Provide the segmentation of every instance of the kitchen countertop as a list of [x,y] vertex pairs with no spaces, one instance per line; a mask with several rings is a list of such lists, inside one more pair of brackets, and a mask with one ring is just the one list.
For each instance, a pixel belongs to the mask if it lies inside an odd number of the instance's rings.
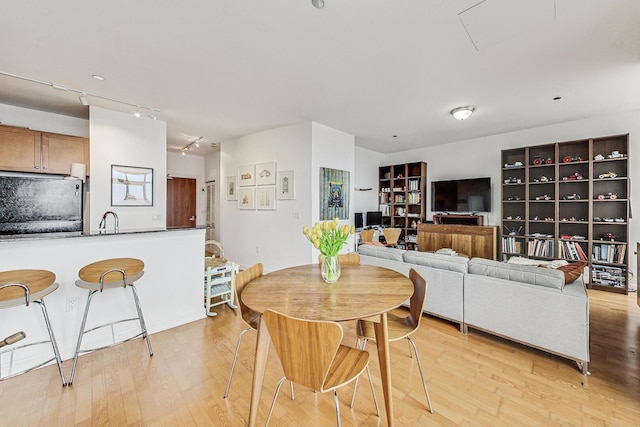
[[66,232],[44,233],[21,234],[5,235],[0,235],[0,243],[12,241],[37,240],[46,240],[66,238],[88,237],[122,235],[127,235],[145,233],[170,232],[200,229],[209,229],[215,227],[207,226],[199,226],[194,228],[158,228],[136,229],[131,229],[121,230],[117,232],[113,230],[94,230],[87,233],[83,232]]

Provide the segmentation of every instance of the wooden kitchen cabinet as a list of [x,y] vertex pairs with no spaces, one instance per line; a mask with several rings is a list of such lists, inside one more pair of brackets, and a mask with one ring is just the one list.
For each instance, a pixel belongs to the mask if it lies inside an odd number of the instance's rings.
[[0,125],[0,170],[39,173],[69,175],[72,163],[83,163],[87,165],[87,175],[89,175],[89,142],[87,138],[35,131],[27,129]]

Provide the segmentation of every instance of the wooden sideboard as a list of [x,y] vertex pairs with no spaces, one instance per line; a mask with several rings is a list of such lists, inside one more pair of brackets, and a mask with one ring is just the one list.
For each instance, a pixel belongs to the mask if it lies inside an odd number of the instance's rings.
[[457,225],[439,224],[421,224],[418,224],[418,231],[417,242],[419,251],[435,251],[442,248],[451,248],[457,252],[467,254],[471,257],[479,257],[493,260],[497,260],[498,252],[497,250],[498,226],[490,226]]

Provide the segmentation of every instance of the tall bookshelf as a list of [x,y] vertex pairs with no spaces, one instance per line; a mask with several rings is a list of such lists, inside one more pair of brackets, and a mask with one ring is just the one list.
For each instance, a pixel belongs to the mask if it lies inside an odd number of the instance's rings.
[[403,247],[409,250],[417,250],[417,224],[426,220],[426,187],[427,165],[424,161],[379,167],[379,208],[383,215],[383,226],[403,228],[399,241],[399,247]]
[[623,293],[628,293],[629,232],[628,228],[630,191],[628,173],[628,134],[603,137],[502,150],[502,259],[506,260],[514,255],[544,260],[563,259],[570,261],[584,260],[588,263],[588,284],[591,288]]

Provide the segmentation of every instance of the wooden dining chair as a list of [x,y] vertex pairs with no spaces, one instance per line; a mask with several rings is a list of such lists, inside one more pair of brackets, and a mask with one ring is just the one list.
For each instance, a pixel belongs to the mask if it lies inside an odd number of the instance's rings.
[[360,232],[360,236],[363,243],[369,242],[373,242],[373,237],[375,233],[375,229],[366,229],[368,230],[363,230]]
[[386,242],[386,246],[397,246],[398,241],[401,233],[402,233],[402,229],[400,228],[383,228],[383,234]]
[[[308,387],[314,391],[323,392],[333,391],[336,409],[337,425],[341,426],[339,403],[336,390],[354,380],[368,367],[369,353],[365,351],[342,345],[343,331],[341,326],[337,322],[304,320],[292,317],[267,309],[263,314],[263,318],[285,375],[278,383],[265,425],[268,425],[282,383],[286,380]],[[379,417],[378,405],[372,382],[371,387],[376,408],[376,412]]]
[[[340,265],[360,265],[360,255],[354,251],[350,253],[338,254],[338,260]],[[318,263],[322,263],[323,254],[318,255]]]
[[[400,317],[390,313],[388,315],[388,342],[400,340],[406,338],[410,345],[410,356],[412,348],[415,355],[422,380],[423,387],[427,398],[430,413],[434,413],[430,398],[421,363],[415,342],[411,339],[411,334],[418,330],[422,316],[426,292],[426,280],[416,271],[412,268],[409,273],[409,277],[414,286],[414,292],[410,300],[409,315],[406,317]],[[356,326],[356,332],[360,349],[364,350],[368,340],[375,340],[375,331],[373,322],[365,320],[358,320]],[[357,384],[356,380],[353,392],[351,407],[353,406]]]

